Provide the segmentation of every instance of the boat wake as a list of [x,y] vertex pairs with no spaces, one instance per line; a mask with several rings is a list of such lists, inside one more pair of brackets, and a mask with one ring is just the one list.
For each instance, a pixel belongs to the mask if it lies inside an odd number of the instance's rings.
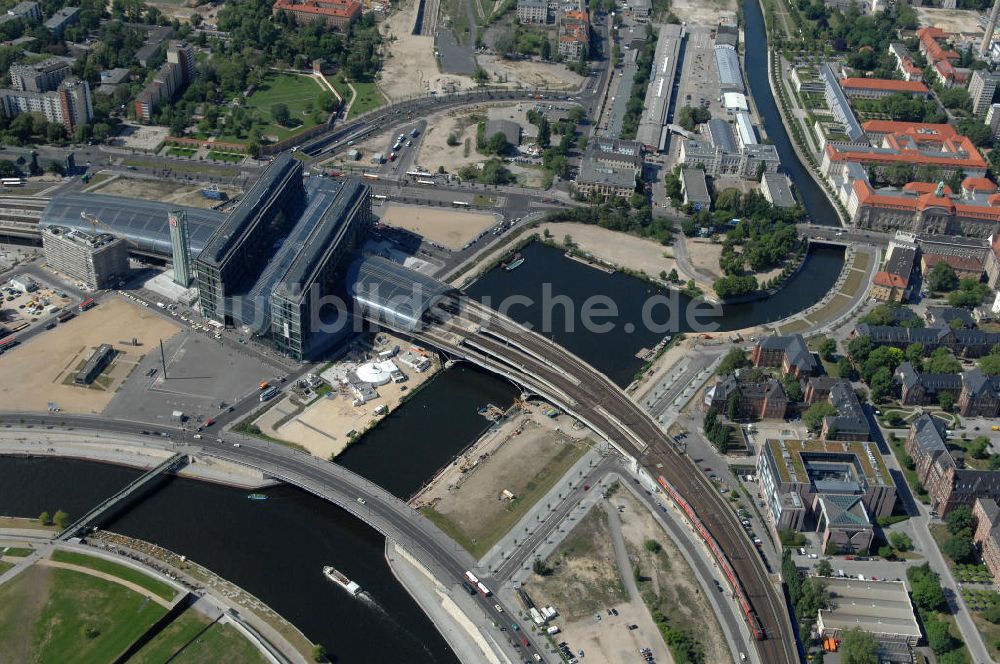
[[404,635],[423,650],[428,657],[428,662],[434,659],[433,653],[429,650],[420,638],[404,627],[387,611],[366,591],[362,591],[355,596],[369,607],[379,616],[394,628],[396,632]]

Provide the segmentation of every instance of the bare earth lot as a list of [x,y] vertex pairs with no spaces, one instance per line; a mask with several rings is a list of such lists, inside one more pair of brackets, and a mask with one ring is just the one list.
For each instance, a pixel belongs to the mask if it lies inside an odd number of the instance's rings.
[[915,7],[920,25],[937,27],[949,33],[968,33],[981,36],[983,31],[977,22],[978,12],[971,10],[945,9],[925,7]]
[[[524,585],[536,603],[551,604],[561,613],[556,622],[562,631],[557,640],[566,641],[574,653],[581,649],[585,651],[588,660],[599,662],[641,662],[638,652],[641,647],[651,648],[654,660],[660,664],[671,664],[673,660],[641,599],[630,600],[622,584],[620,573],[631,574],[631,570],[620,570],[615,562],[609,518],[610,505],[601,504],[593,507],[571,532],[557,551],[548,561],[556,570],[552,575],[544,578],[534,576]],[[618,612],[617,616],[608,614],[611,607]],[[636,630],[627,629],[631,624],[638,625]]]
[[497,218],[491,214],[436,208],[401,206],[389,204],[385,207],[381,215],[381,223],[411,231],[439,245],[453,249],[460,249],[483,231],[497,223]]
[[384,50],[385,58],[378,86],[389,100],[395,100],[408,96],[427,94],[431,90],[441,92],[451,85],[456,89],[474,88],[475,82],[469,77],[441,73],[434,52],[434,36],[411,35],[417,9],[417,0],[405,0],[382,25],[382,35],[395,37],[390,48]]
[[712,25],[718,24],[720,18],[728,15],[735,16],[737,6],[735,0],[674,0],[670,5],[670,10],[683,21],[691,24]]
[[670,252],[670,248],[653,241],[614,231],[593,224],[568,223],[549,223],[540,225],[539,231],[549,230],[556,241],[561,242],[568,233],[581,251],[591,253],[594,257],[621,267],[643,272],[652,277],[656,277],[662,270],[669,272],[676,267],[675,260],[664,256],[665,252]]
[[[486,161],[486,157],[478,153],[475,148],[476,132],[476,124],[472,116],[476,115],[485,116],[488,109],[483,107],[444,112],[429,117],[426,130],[415,157],[415,164],[425,171],[435,172],[441,167],[450,172],[456,172],[464,166]],[[446,143],[450,134],[455,134],[458,139],[458,144],[452,147]]]
[[[587,444],[556,430],[558,424],[538,411],[528,415],[519,414],[485,435],[479,443],[440,475],[425,492],[415,497],[414,506],[423,508],[432,507],[435,513],[448,522],[447,531],[457,529],[475,556],[484,553],[513,526],[515,521],[534,503],[585,453]],[[517,497],[512,501],[505,500],[501,495],[505,489]]]
[[690,260],[695,269],[708,274],[712,275],[716,278],[722,277],[722,273],[719,267],[719,258],[722,252],[723,246],[721,242],[713,244],[710,240],[701,238],[687,238],[687,248]]
[[[695,578],[692,570],[678,548],[646,509],[627,491],[619,491],[612,501],[615,505],[625,505],[626,509],[620,514],[622,530],[630,560],[638,565],[644,578],[650,579],[639,585],[640,592],[652,591],[667,608],[664,612],[676,627],[686,630],[697,639],[704,649],[705,661],[716,663],[730,662],[732,658],[723,633],[711,607]],[[645,549],[644,542],[654,540],[663,548],[655,553]]]
[[478,55],[477,60],[478,64],[490,74],[492,81],[498,75],[509,85],[520,86],[532,88],[537,87],[564,90],[578,90],[585,79],[568,69],[564,65],[526,60],[513,61],[499,58],[493,55]]
[[290,414],[291,405],[286,401],[262,417],[257,423],[266,434],[303,446],[315,456],[326,459],[339,454],[351,444],[347,434],[351,431],[364,432],[380,417],[374,414],[374,409],[382,405],[388,406],[388,413],[398,406],[401,399],[437,373],[438,364],[435,360],[433,369],[418,373],[403,367],[409,379],[405,384],[390,383],[376,387],[380,397],[360,406],[353,406],[354,395],[350,393],[334,391],[332,398],[324,397],[309,406],[300,414],[273,428],[280,416],[279,408]]
[[607,514],[601,508],[593,508],[577,524],[547,561],[554,571],[547,577],[532,576],[524,586],[537,604],[554,606],[560,613],[561,627],[569,634],[570,624],[581,620],[594,622],[594,612],[604,613],[606,608],[628,600],[615,560]]
[[[0,357],[0,375],[18,377],[0,383],[0,395],[9,410],[46,411],[50,402],[54,402],[62,411],[78,413],[100,413],[112,399],[121,383],[145,354],[157,346],[158,340],[171,338],[179,329],[176,325],[154,313],[117,298],[108,298],[97,307],[36,337]],[[72,374],[93,349],[103,343],[111,343],[119,354],[107,373],[112,379],[105,389],[89,388],[63,384],[67,376],[72,382]],[[118,341],[136,337],[141,345],[137,347],[122,345]]]
[[[201,193],[202,187],[189,185],[165,180],[152,180],[118,177],[106,180],[98,187],[90,190],[100,194],[130,197],[201,208],[209,208],[219,204],[219,201],[207,199]],[[223,186],[219,189],[231,197],[241,192],[239,189]]]

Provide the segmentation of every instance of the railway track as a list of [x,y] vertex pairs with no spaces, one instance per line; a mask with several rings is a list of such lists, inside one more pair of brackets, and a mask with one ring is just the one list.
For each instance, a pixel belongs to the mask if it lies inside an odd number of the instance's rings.
[[636,457],[654,478],[663,477],[690,506],[705,531],[706,541],[723,569],[731,568],[727,575],[741,605],[751,631],[756,637],[761,661],[768,664],[800,661],[782,592],[770,579],[756,548],[741,528],[727,503],[710,482],[652,419],[607,378],[568,351],[479,305],[466,302],[461,314],[467,318],[459,322],[439,320],[437,330],[425,331],[432,343],[463,356],[477,355],[487,363],[507,368],[509,373],[522,376],[527,384],[550,384],[574,403],[567,404],[620,447]]

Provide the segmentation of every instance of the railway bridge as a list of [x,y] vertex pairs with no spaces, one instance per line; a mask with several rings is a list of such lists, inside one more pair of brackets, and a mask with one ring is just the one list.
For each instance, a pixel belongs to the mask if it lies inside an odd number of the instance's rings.
[[762,662],[799,662],[799,654],[783,594],[770,578],[758,552],[721,496],[690,459],[656,422],[606,376],[556,343],[441,283],[436,287],[426,278],[417,277],[425,288],[418,299],[409,299],[400,307],[400,290],[413,286],[414,274],[395,264],[375,258],[363,260],[352,276],[357,312],[368,321],[438,349],[451,357],[468,361],[500,375],[554,403],[598,433],[657,480],[688,517],[727,576],[754,637]]

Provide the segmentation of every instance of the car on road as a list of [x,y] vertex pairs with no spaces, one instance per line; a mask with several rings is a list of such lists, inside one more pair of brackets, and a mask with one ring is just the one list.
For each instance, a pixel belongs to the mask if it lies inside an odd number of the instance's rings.
[[233,447],[235,448],[239,448],[241,447],[240,443],[236,442],[238,443],[233,443]]
[[364,505],[366,504],[366,500],[362,497],[357,497],[357,499],[356,499],[358,503]]
[[503,613],[503,607],[500,605],[499,604],[495,604],[494,606],[495,610],[499,613]]

